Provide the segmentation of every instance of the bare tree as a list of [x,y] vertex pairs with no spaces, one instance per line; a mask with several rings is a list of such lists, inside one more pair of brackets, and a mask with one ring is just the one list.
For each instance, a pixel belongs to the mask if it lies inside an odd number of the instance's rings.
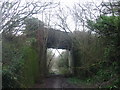
[[118,0],[109,0],[109,2],[104,2],[101,4],[103,8],[103,13],[106,14],[112,14],[113,16],[118,15],[120,15],[120,1]]
[[8,33],[11,32],[15,34],[23,29],[24,25],[23,24],[24,19],[28,17],[28,16],[30,17],[35,14],[39,14],[45,10],[46,9],[50,9],[50,6],[53,8],[55,5],[54,6],[52,2],[40,2],[42,1],[34,2],[27,2],[23,4],[22,5],[22,1],[20,0],[16,0],[11,2],[8,0],[3,2],[2,3],[1,10],[2,14],[2,18],[1,22],[2,20],[1,27],[2,27],[0,31],[4,33]]

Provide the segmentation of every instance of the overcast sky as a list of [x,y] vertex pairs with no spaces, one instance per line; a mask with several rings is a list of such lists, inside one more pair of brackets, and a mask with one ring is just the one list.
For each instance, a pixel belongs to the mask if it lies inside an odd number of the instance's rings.
[[89,2],[94,2],[99,3],[103,1],[107,1],[109,0],[22,0],[27,2],[28,1],[28,2],[33,1],[39,1],[50,2],[51,1],[56,2],[60,2],[64,4],[65,5],[69,5],[67,6],[71,5],[70,6],[77,2],[78,4],[78,2],[82,3]]
[[[77,3],[83,4],[87,2],[96,2],[94,3],[99,4],[103,1],[109,1],[107,0],[53,0],[53,2],[60,2],[62,4],[60,5],[71,7],[73,7],[74,4]],[[59,54],[55,49],[52,51],[56,53],[55,54],[57,57]],[[62,52],[64,50],[59,49],[59,52]],[[47,0],[45,1],[49,1],[51,0]],[[56,51],[57,52],[55,52],[55,51]]]
[[[107,0],[42,0],[47,2],[52,1],[57,3],[60,2],[61,4],[61,6],[65,7],[63,6],[73,7],[74,4],[77,3],[83,4],[89,2],[94,2],[99,5],[102,1],[109,1]],[[58,56],[59,54],[56,50],[57,49],[52,49],[55,54],[55,56]],[[59,49],[60,54],[62,51],[63,51],[65,50]],[[36,16],[40,19],[42,17],[38,16]],[[36,1],[38,0],[33,0]],[[52,19],[52,21],[53,21],[53,20]]]
[[[72,8],[75,3],[78,3],[83,4],[89,2],[93,2],[99,5],[102,1],[106,2],[107,1],[109,0],[21,0],[23,2],[21,3],[29,2],[38,1],[49,2],[53,2],[57,3],[60,2],[61,3],[61,7],[64,6],[62,7],[66,6]],[[42,15],[41,17],[41,15],[37,15],[33,16],[36,17],[40,19],[40,20],[45,22],[46,24],[45,20],[46,16],[44,16],[44,20],[41,20]],[[70,24],[68,25],[73,26],[73,27],[69,27],[72,28],[75,27],[72,25],[74,24],[71,25],[71,23],[69,23],[70,22],[72,22],[70,18],[68,22],[68,23]],[[55,22],[53,21],[58,22],[55,18],[51,18],[52,20],[50,21],[52,21]],[[55,55],[58,56],[59,54],[57,51]],[[62,52],[62,50],[59,50],[59,52]],[[52,51],[55,52],[55,49]],[[9,1],[13,1],[15,0],[11,0]],[[66,9],[63,10],[66,11]],[[4,1],[5,0],[3,0],[3,1]]]

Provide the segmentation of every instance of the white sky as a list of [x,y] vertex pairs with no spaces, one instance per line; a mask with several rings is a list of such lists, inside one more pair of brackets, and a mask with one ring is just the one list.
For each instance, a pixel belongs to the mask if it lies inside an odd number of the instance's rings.
[[[58,49],[58,51],[56,49],[49,48],[48,50],[52,50],[54,54],[55,53],[55,55],[57,57],[59,56],[59,53],[62,53],[63,51],[67,51],[65,49],[63,50],[63,49]],[[58,51],[60,51],[58,52]]]
[[[24,2],[43,1],[43,2],[49,2],[51,1],[57,3],[60,2],[62,7],[63,6],[63,8],[64,8],[64,6],[66,6],[72,8],[75,3],[80,3],[80,4],[83,4],[87,2],[93,2],[99,5],[103,1],[105,2],[105,1],[108,1],[108,0],[21,0],[23,4]],[[41,18],[42,16],[41,15],[35,15],[35,17],[39,18],[41,20]],[[53,17],[51,21],[58,21],[55,19]],[[62,52],[62,49],[59,49],[60,54]],[[59,54],[57,51],[55,55],[58,56]],[[44,21],[45,23],[47,22],[45,22],[45,16],[44,16],[44,20],[41,21]],[[53,50],[54,53],[56,51],[55,49]],[[71,23],[68,24],[71,26]],[[14,1],[14,0],[10,0],[10,1]],[[70,20],[68,22],[70,22]],[[4,1],[4,0],[3,0]],[[65,9],[64,9],[65,10]],[[72,24],[73,25],[73,24]],[[74,27],[74,26],[73,26]],[[71,27],[72,28],[72,27]]]
[[[74,4],[78,3],[83,4],[87,3],[88,2],[93,2],[97,4],[98,6],[102,1],[106,2],[104,1],[109,1],[107,0],[41,0],[41,1],[46,2],[50,2],[50,1],[55,3],[59,3],[59,1],[61,5],[60,6],[62,9],[63,7],[63,13],[69,14],[68,15],[68,17],[67,22],[69,26],[69,29],[70,27],[71,31],[74,31],[75,27],[74,29],[75,25],[73,21],[72,22],[73,18],[72,16],[71,18],[71,14],[66,7],[70,7],[68,8],[73,9]],[[48,13],[46,14],[47,15],[43,14],[43,20],[42,18],[42,14],[36,15],[34,16],[36,17],[45,23],[48,24],[48,22],[49,22],[47,18],[49,18],[48,12],[49,13],[50,12],[51,13],[50,20],[51,18],[50,23],[50,25],[54,27],[53,28],[59,29],[62,30],[57,26],[55,26],[56,22],[57,24],[61,22],[56,18],[55,14],[57,14],[58,10],[58,8],[55,9],[44,12],[44,13]],[[32,0],[34,1],[38,1],[40,0]],[[26,2],[28,1],[30,0],[26,0]]]
[[[55,2],[59,2],[60,1],[61,3],[61,5],[71,7],[73,7],[74,3],[82,3],[80,4],[84,3],[83,4],[87,2],[96,2],[94,3],[99,4],[103,1],[107,1],[109,0],[52,0]],[[55,54],[55,56],[58,56],[60,54],[55,50],[57,49],[53,49],[53,51]],[[63,50],[64,51],[65,50],[59,49],[59,51],[61,54]],[[51,0],[47,0],[45,1],[49,1]]]
[[[73,7],[74,4],[77,3],[83,4],[89,2],[94,2],[99,5],[102,1],[109,1],[107,0],[42,0],[47,2],[51,1],[56,2],[58,3],[59,1],[64,8],[64,6]],[[53,51],[54,54],[55,52],[55,56],[59,56],[59,53],[55,50],[57,49],[52,49]],[[61,54],[64,50],[65,51],[66,50],[58,49]],[[40,19],[42,17],[38,16],[36,16]],[[33,0],[36,1],[38,0]],[[29,1],[30,0],[28,0],[28,1]]]

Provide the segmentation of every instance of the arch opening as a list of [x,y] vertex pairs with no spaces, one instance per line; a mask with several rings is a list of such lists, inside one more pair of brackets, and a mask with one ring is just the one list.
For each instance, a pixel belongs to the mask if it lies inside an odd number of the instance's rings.
[[47,51],[47,66],[49,74],[66,75],[67,73],[67,75],[72,73],[72,68],[71,70],[72,64],[71,54],[69,50],[63,49],[58,49],[48,48]]

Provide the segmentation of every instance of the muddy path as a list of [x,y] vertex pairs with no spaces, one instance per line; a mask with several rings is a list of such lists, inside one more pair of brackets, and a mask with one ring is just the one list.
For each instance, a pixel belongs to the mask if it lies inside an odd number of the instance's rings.
[[75,85],[73,85],[69,83],[68,84],[67,78],[64,77],[59,75],[53,75],[55,76],[51,76],[47,78],[45,78],[42,84],[40,83],[36,83],[34,86],[34,88],[81,88]]

